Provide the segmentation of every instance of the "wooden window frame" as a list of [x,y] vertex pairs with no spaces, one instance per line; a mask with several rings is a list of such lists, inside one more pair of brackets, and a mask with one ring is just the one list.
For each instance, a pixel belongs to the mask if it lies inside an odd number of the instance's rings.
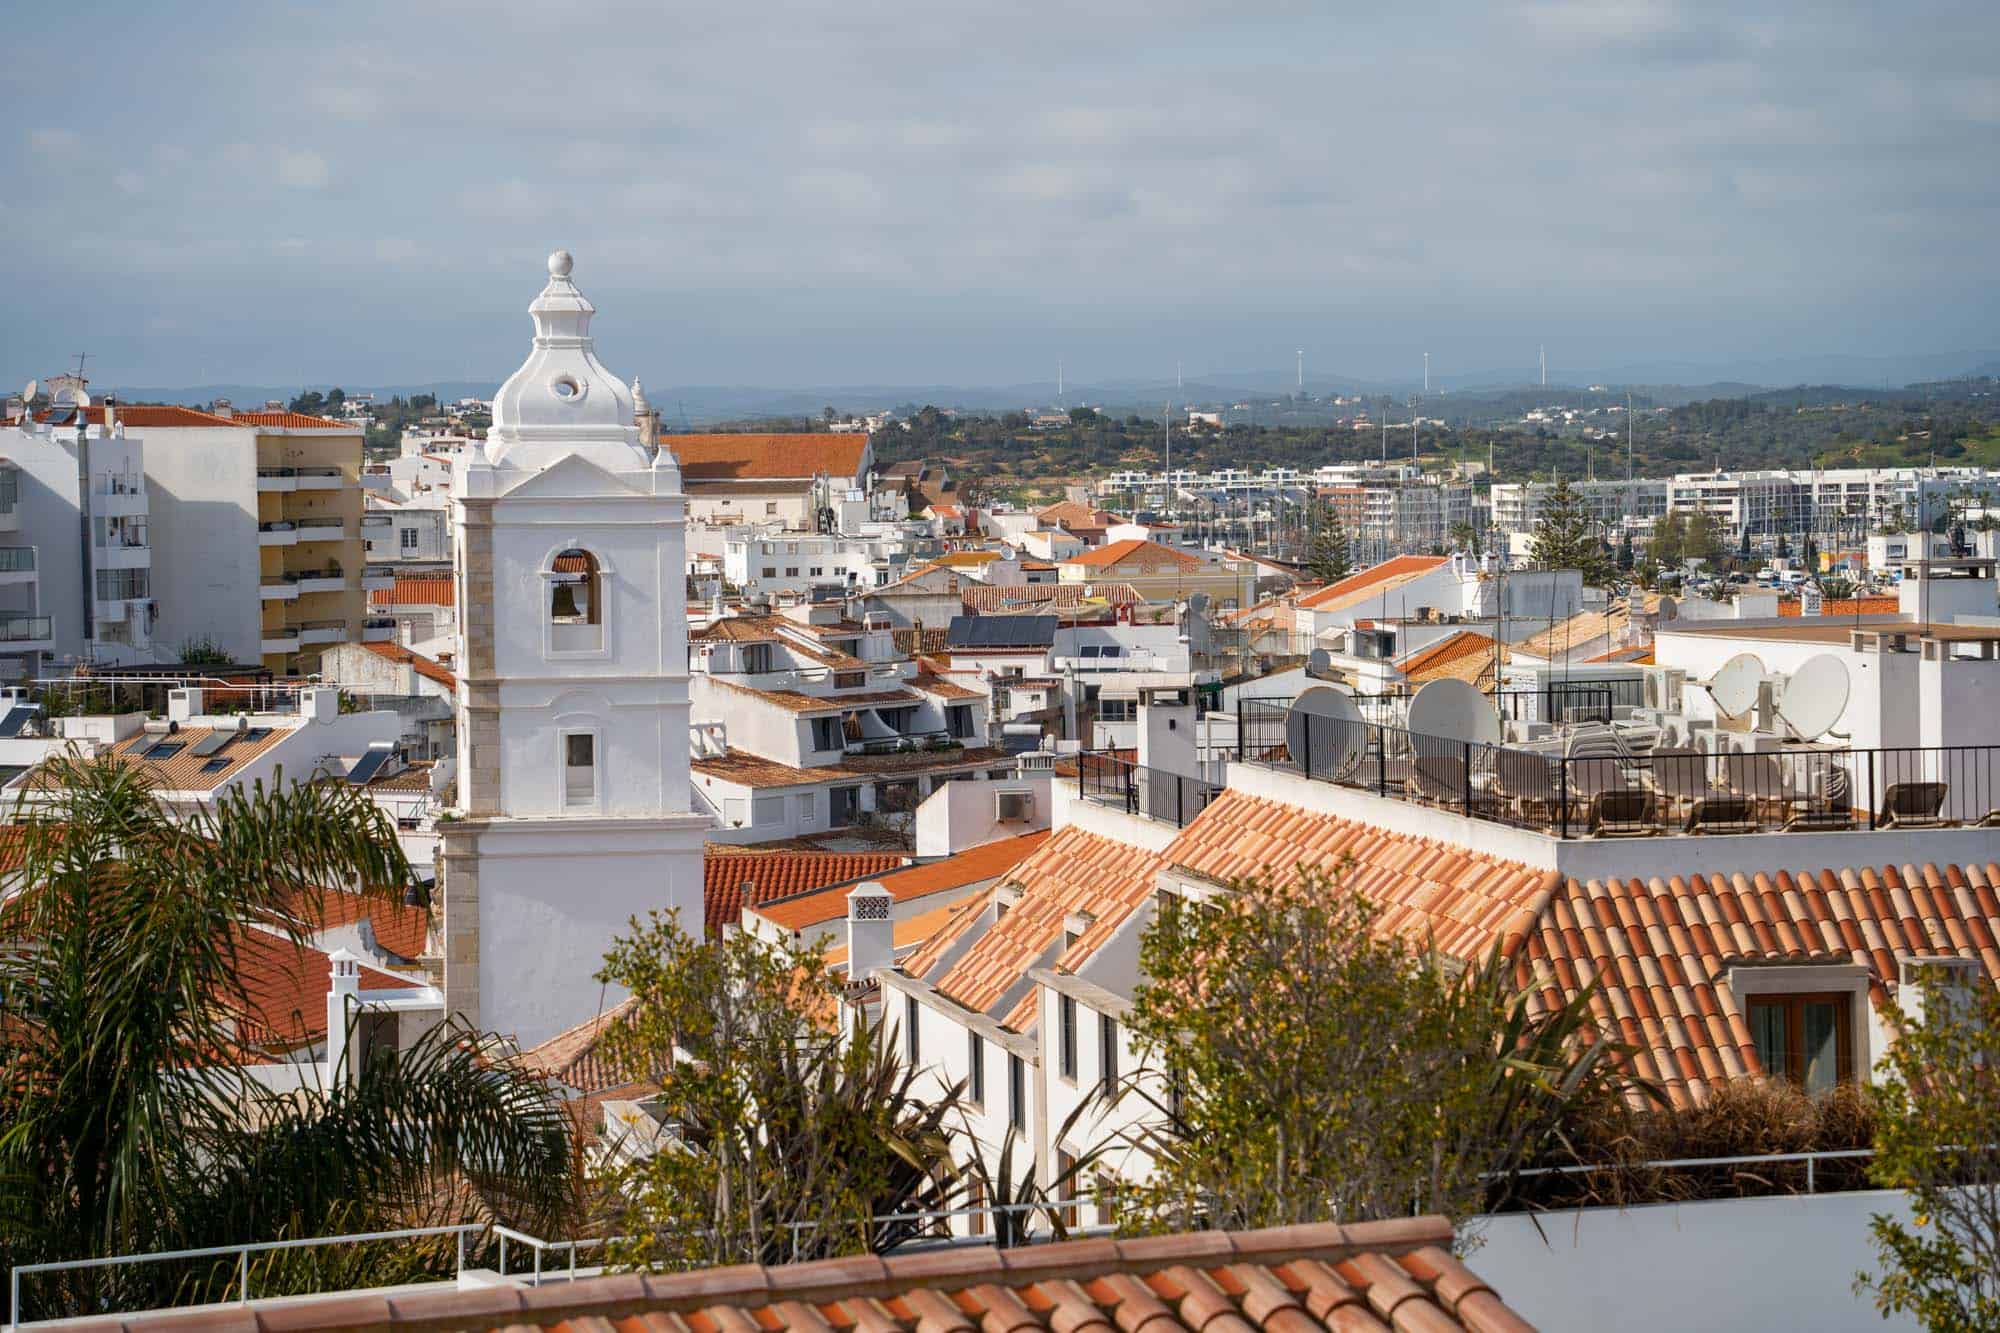
[[1057,994],[1059,1075],[1067,1083],[1074,1085],[1078,1072],[1078,1021],[1076,1000],[1065,994]]
[[1807,1003],[1823,1003],[1832,1006],[1835,1016],[1836,1084],[1846,1084],[1854,1081],[1854,1054],[1852,994],[1841,991],[1771,991],[1746,996],[1744,1018],[1755,1045],[1754,1010],[1773,1006],[1784,1010],[1786,1039],[1785,1068],[1781,1070],[1764,1069],[1766,1076],[1784,1079],[1802,1087],[1805,1080],[1805,1058],[1802,1010]]

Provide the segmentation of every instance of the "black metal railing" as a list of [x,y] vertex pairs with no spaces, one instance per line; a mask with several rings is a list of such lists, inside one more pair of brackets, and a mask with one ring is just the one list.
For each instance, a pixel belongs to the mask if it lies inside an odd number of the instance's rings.
[[1183,828],[1210,803],[1219,789],[1215,784],[1099,752],[1084,752],[1078,756],[1078,792],[1083,799]]
[[1561,722],[1609,722],[1616,716],[1615,709],[1645,707],[1645,680],[1638,678],[1551,680],[1540,688],[1496,691],[1490,694],[1502,719],[1517,721]]
[[1376,723],[1303,715],[1288,722],[1288,709],[1267,700],[1244,700],[1238,707],[1238,743],[1241,760],[1497,823],[1566,838],[2000,825],[2000,746],[1837,748],[1797,745],[1739,752],[1660,748],[1633,752],[1611,728],[1595,728],[1546,746],[1490,744],[1423,735]]

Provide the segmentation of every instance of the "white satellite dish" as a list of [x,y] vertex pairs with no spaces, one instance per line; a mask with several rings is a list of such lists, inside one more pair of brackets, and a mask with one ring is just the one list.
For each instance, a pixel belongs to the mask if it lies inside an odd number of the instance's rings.
[[1831,730],[1844,711],[1850,695],[1851,681],[1846,665],[1832,654],[1817,654],[1800,665],[1787,681],[1779,708],[1780,716],[1801,740],[1813,740]]
[[1288,755],[1310,776],[1338,780],[1350,775],[1367,749],[1367,728],[1353,697],[1344,688],[1322,685],[1309,688],[1296,697],[1285,718]]
[[32,377],[26,383],[22,392],[24,403],[31,403],[40,389],[39,381]]
[[1324,648],[1313,648],[1308,656],[1308,674],[1317,677],[1322,677],[1330,670],[1331,662],[1330,653]]
[[1411,699],[1407,715],[1407,730],[1415,736],[1427,736],[1456,741],[1495,744],[1501,740],[1501,729],[1497,712],[1492,702],[1470,683],[1453,678],[1443,678],[1424,684]]
[[1730,717],[1741,717],[1754,708],[1758,700],[1760,687],[1765,675],[1764,665],[1755,654],[1744,652],[1731,657],[1706,684],[1720,712]]

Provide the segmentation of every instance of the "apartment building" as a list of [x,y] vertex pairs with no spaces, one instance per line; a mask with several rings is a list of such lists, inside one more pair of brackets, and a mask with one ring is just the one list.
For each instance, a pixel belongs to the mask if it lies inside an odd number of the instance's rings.
[[368,565],[363,534],[362,432],[352,424],[281,411],[239,412],[220,402],[211,414],[176,408],[134,431],[143,437],[153,536],[153,577],[175,595],[163,603],[153,638],[175,649],[191,643],[208,643],[238,662],[257,662],[280,674],[311,674],[326,645],[361,639],[366,590],[390,585],[389,571]]
[[[1606,532],[1617,532],[1626,528],[1649,532],[1653,522],[1667,511],[1669,483],[1663,479],[1637,479],[1629,481],[1569,481],[1569,490],[1580,500],[1593,522]],[[1550,482],[1496,483],[1490,491],[1491,527],[1504,535],[1531,533],[1541,518],[1542,510],[1557,484]]]
[[17,674],[38,674],[43,657],[62,663],[130,664],[155,662],[154,626],[157,612],[152,580],[148,494],[141,441],[120,414],[129,410],[144,423],[150,410],[70,406],[0,433],[0,538],[18,542],[0,548],[0,664],[10,660]]

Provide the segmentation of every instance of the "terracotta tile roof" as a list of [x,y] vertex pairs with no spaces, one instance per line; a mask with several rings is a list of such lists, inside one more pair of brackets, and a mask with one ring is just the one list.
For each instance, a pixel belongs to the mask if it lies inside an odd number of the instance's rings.
[[[956,901],[909,917],[892,925],[892,950],[905,951],[921,945],[964,913],[977,908],[982,896],[976,894],[969,898]],[[830,968],[846,969],[850,951],[844,942],[828,946],[823,957]]]
[[950,551],[936,557],[930,564],[952,568],[965,568],[976,569],[1005,558],[1001,552],[986,550],[970,550],[966,551]]
[[361,647],[372,653],[397,664],[410,666],[417,675],[455,690],[457,685],[457,677],[432,658],[426,657],[400,645],[388,642],[364,642]]
[[707,776],[749,787],[799,786],[831,781],[867,780],[934,769],[948,770],[967,765],[1005,764],[1011,767],[1015,758],[1002,749],[991,747],[970,747],[957,750],[923,751],[882,755],[849,755],[832,765],[801,769],[733,748],[722,756],[692,760],[691,769],[696,777]]
[[1199,568],[1202,562],[1199,558],[1149,540],[1134,538],[1087,550],[1066,558],[1058,563],[1089,568],[1110,568],[1128,563],[1142,571],[1164,567],[1186,570]]
[[684,491],[691,498],[746,496],[760,496],[810,493],[815,483],[810,479],[772,479],[774,480],[721,481],[685,480]]
[[710,843],[704,855],[704,915],[707,934],[717,936],[725,925],[739,925],[743,908],[807,893],[828,886],[888,874],[907,863],[903,855],[884,852],[849,852],[763,851]]
[[918,705],[924,700],[911,689],[901,689],[820,696],[787,690],[757,688],[736,684],[725,676],[711,674],[706,678],[713,684],[738,693],[755,697],[795,713],[838,712],[853,708]]
[[627,997],[602,1013],[521,1053],[518,1059],[519,1065],[532,1072],[541,1074],[584,1094],[597,1094],[633,1084],[604,1056],[601,1039],[604,1033],[633,1010],[636,1000]]
[[376,606],[418,605],[441,606],[453,606],[455,602],[455,582],[451,576],[412,576],[396,576],[393,588],[370,590],[369,605]]
[[[1145,1333],[1315,1333],[1319,1330],[1531,1333],[1532,1327],[1452,1254],[1454,1227],[1440,1216],[1350,1224],[1320,1223],[1262,1231],[1193,1233],[1124,1239],[1101,1237],[1003,1251],[979,1246],[848,1257],[786,1266],[745,1265],[674,1274],[604,1276],[539,1288],[513,1287],[358,1293],[245,1313],[236,1321],[249,1333],[283,1329],[314,1333],[345,1329],[551,1330],[580,1333],[617,1328],[672,1333],[763,1330],[768,1333],[1073,1333],[1082,1330],[1141,1330]],[[166,1312],[81,1321],[86,1333],[212,1327],[213,1313]]]
[[944,652],[948,641],[948,628],[925,628],[900,628],[892,630],[892,641],[897,651],[906,656],[929,655]]
[[[247,762],[283,744],[298,729],[294,727],[270,727],[261,738],[252,739],[246,734],[213,755],[204,756],[193,753],[200,742],[216,734],[236,736],[236,729],[184,725],[175,733],[142,732],[103,751],[120,762],[142,766],[153,786],[162,791],[212,791],[241,773]],[[152,746],[165,743],[180,746],[173,755],[149,760],[143,757]],[[211,761],[217,761],[214,771],[209,771]]]
[[[1062,950],[1066,918],[1084,912],[1097,919],[1093,931],[1111,929],[1147,898],[1154,888],[1154,875],[1162,860],[1159,854],[1070,825],[1054,833],[1039,850],[1015,866],[1003,882],[1021,884],[1022,895],[951,967],[930,981],[941,993],[974,1011],[991,1012],[1051,950]],[[938,960],[935,953],[928,960],[912,956],[905,969],[919,976]]]
[[1353,859],[1339,879],[1343,888],[1362,894],[1381,909],[1380,928],[1398,934],[1433,937],[1439,950],[1463,959],[1482,958],[1497,940],[1525,938],[1535,909],[1555,890],[1556,873],[1481,853],[1459,845],[1389,831],[1360,822],[1230,790],[1222,792],[1165,850],[1163,862],[1218,882],[1264,873],[1285,875],[1304,865],[1333,873],[1348,857]]
[[1825,869],[1750,875],[1694,874],[1681,878],[1570,880],[1551,896],[1515,959],[1524,984],[1538,984],[1543,1003],[1551,1005],[1595,980],[1601,987],[1592,1004],[1600,1020],[1638,1050],[1636,1069],[1661,1083],[1678,1105],[1700,1102],[1718,1082],[1760,1073],[1743,1009],[1725,981],[1728,967],[1735,961],[1854,963],[1868,969],[1871,995],[1879,1009],[1894,994],[1901,957],[1952,956],[1978,959],[1989,981],[2000,977],[2000,864]]
[[1625,631],[1629,623],[1629,615],[1624,603],[1619,603],[1603,611],[1580,612],[1514,645],[1515,652],[1551,660],[1558,659],[1569,652],[1610,635],[1614,640]]
[[1616,664],[1651,664],[1653,651],[1650,646],[1634,646],[1608,650],[1585,659],[1585,664],[1611,663]]
[[[118,403],[115,416],[130,429],[190,427],[241,427],[243,422],[180,405],[130,404]],[[103,404],[94,404],[84,409],[84,415],[92,424],[103,425],[105,409]],[[37,413],[37,420],[47,420],[45,411]]]
[[258,428],[319,430],[337,430],[360,437],[364,429],[357,424],[287,411],[235,411],[231,420],[236,423],[250,425]]
[[967,613],[990,614],[1017,607],[1044,609],[1052,605],[1057,608],[1077,607],[1096,600],[1115,605],[1139,603],[1145,600],[1128,582],[1109,582],[1105,583],[1062,583],[1011,585],[967,584],[958,590]]
[[723,617],[691,631],[689,640],[696,642],[776,643],[821,665],[844,670],[864,670],[868,664],[851,654],[828,647],[822,641],[829,638],[856,638],[865,632],[862,625],[847,621],[832,625],[808,625],[780,615],[738,614]]
[[713,621],[690,632],[690,639],[695,642],[774,642],[779,636],[774,617],[751,615],[732,615]]
[[[297,946],[283,936],[253,928],[240,931],[234,940],[237,982],[243,993],[223,998],[224,1005],[236,1013],[238,1041],[247,1046],[286,1050],[324,1039],[327,1031],[327,996],[331,982],[330,954],[309,946]],[[422,978],[396,976],[364,962],[360,969],[360,990],[371,991],[424,986]]]
[[[871,877],[887,889],[897,904],[941,892],[977,884],[1004,874],[1040,848],[1051,836],[1046,830],[981,845],[953,855],[885,872],[865,871],[854,878]],[[844,881],[836,886],[762,903],[757,913],[780,928],[798,931],[845,917],[848,886]]]
[[[1823,600],[1821,617],[1856,616],[1884,616],[1897,614],[1900,609],[1899,597],[1894,596],[1875,596],[1853,599]],[[1802,613],[1801,603],[1796,600],[1785,600],[1778,603],[1778,614],[1782,617],[1800,617]]]
[[1116,514],[1073,501],[1062,501],[1036,511],[1035,516],[1044,528],[1059,527],[1075,532],[1080,528],[1087,531],[1100,531],[1119,520]]
[[912,687],[942,700],[976,700],[986,698],[982,692],[958,684],[938,675],[934,671],[922,670],[911,680]]
[[1460,679],[1490,679],[1496,642],[1489,636],[1473,630],[1461,630],[1411,654],[1396,664],[1411,684],[1420,684],[1448,676]]
[[427,947],[429,932],[429,915],[426,909],[383,896],[371,896],[340,890],[326,890],[321,896],[316,910],[309,900],[301,899],[292,910],[308,931],[314,935],[354,923],[365,917],[369,920],[377,943],[402,958],[413,960],[420,958]]
[[24,863],[25,853],[24,843],[26,830],[22,825],[0,825],[0,874],[17,869]]
[[1449,557],[1435,556],[1400,555],[1379,563],[1319,589],[1301,598],[1298,605],[1314,611],[1337,611],[1392,590],[1443,566]]
[[835,478],[854,478],[860,470],[867,443],[866,436],[858,434],[696,434],[664,436],[661,442],[678,458],[683,477],[693,481],[763,478],[810,479],[822,471]]

